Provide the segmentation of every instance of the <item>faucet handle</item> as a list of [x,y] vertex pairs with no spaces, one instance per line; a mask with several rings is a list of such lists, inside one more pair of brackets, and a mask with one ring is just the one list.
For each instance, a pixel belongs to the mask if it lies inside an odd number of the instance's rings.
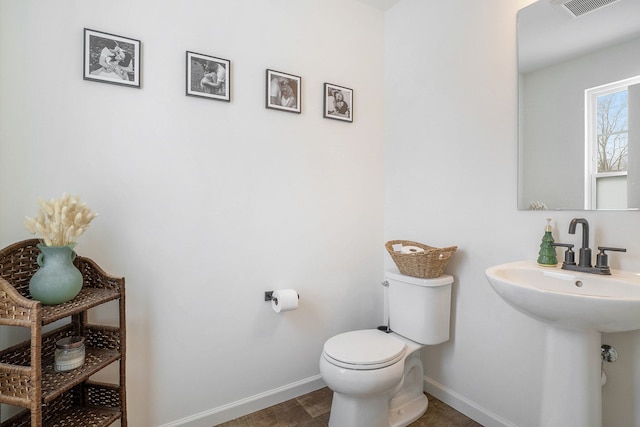
[[625,248],[620,248],[610,247],[598,246],[598,248],[597,249],[601,251],[612,251],[625,252],[628,250]]
[[596,258],[596,268],[604,269],[608,269],[608,255],[604,251],[608,251],[627,252],[626,248],[618,248],[610,247],[598,246],[599,253]]
[[576,265],[575,260],[575,252],[572,250],[574,246],[574,244],[557,243],[551,243],[551,246],[556,247],[563,247],[567,248],[564,255],[564,260],[563,265]]

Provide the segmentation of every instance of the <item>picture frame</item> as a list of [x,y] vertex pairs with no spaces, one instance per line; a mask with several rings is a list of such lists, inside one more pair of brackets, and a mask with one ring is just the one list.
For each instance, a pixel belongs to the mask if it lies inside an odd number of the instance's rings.
[[338,120],[353,123],[353,89],[329,83],[324,83],[323,99],[324,99],[323,118]]
[[132,87],[141,88],[141,44],[140,40],[85,28],[84,32],[83,79],[86,80]]
[[188,51],[186,53],[186,95],[189,96],[201,97],[226,102],[230,102],[231,98],[230,90],[231,76],[231,60]]
[[302,101],[302,77],[269,69],[266,69],[266,108],[278,110],[300,114]]

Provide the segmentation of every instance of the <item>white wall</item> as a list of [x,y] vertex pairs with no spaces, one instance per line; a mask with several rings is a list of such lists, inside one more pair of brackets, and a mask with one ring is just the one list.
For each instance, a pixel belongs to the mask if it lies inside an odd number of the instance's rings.
[[[385,14],[356,2],[333,0],[208,1],[168,2],[2,0],[0,6],[0,142],[0,245],[28,237],[22,226],[22,217],[35,214],[37,196],[54,197],[65,191],[79,194],[101,215],[78,244],[78,252],[95,258],[110,272],[127,276],[129,397],[130,425],[166,425],[215,419],[216,409],[318,377],[317,361],[325,338],[340,331],[376,325],[381,309],[379,282],[383,266],[391,263],[383,248],[384,239],[407,238],[435,245],[460,246],[447,271],[455,276],[452,337],[448,343],[425,350],[423,359],[432,390],[486,425],[536,426],[544,341],[542,327],[508,307],[490,288],[483,272],[489,265],[536,256],[548,212],[517,212],[515,13],[526,0],[461,0],[442,2],[403,0]],[[136,90],[80,80],[83,26],[143,40],[143,89]],[[634,406],[640,381],[640,336],[636,333],[605,335],[603,341],[616,347],[621,360],[606,367],[609,381],[604,390],[606,427],[640,425],[640,410]],[[566,231],[571,217],[584,216],[591,222],[593,244],[624,246],[630,251],[612,257],[612,267],[640,270],[639,215],[633,212],[553,212],[556,240],[576,242]],[[229,104],[184,97],[184,50],[208,53],[233,60],[233,102]],[[304,107],[300,116],[263,109],[264,69],[269,67],[304,76]],[[352,125],[321,119],[321,85],[324,80],[356,89],[356,121]],[[276,316],[261,299],[264,290],[296,286],[302,295],[300,310]]]
[[[640,217],[637,212],[559,212],[517,211],[517,96],[515,27],[517,10],[531,1],[491,0],[464,0],[433,2],[403,0],[385,14],[385,72],[386,94],[385,127],[385,239],[410,239],[437,246],[460,246],[447,271],[455,276],[452,338],[448,343],[425,350],[423,356],[429,389],[485,425],[537,426],[544,337],[542,326],[508,307],[491,289],[483,273],[487,267],[503,262],[536,258],[547,215],[553,217],[556,241],[579,243],[579,237],[567,234],[570,219],[577,216],[589,219],[593,245],[625,246],[629,252],[613,257],[611,263],[616,268],[640,271],[640,242],[638,231]],[[640,426],[640,410],[636,408],[637,391],[640,386],[640,337],[639,333],[605,334],[602,341],[615,346],[623,355],[618,362],[605,366],[609,380],[603,391],[605,427]]]
[[[202,416],[204,425],[215,424],[217,410],[260,394],[305,383],[318,386],[318,360],[325,340],[338,332],[377,325],[382,317],[383,225],[383,12],[356,1],[332,0],[233,0],[190,0],[181,2],[150,0],[3,0],[0,4],[0,182],[0,247],[30,237],[21,225],[25,215],[36,215],[38,197],[51,198],[66,192],[77,194],[100,215],[76,246],[79,253],[96,259],[109,273],[126,276],[127,296],[129,426],[152,426],[186,423]],[[86,81],[81,78],[84,27],[142,40],[142,86],[141,90]],[[232,61],[232,103],[185,97],[185,54],[187,50],[226,58]],[[267,67],[303,77],[302,115],[265,109],[265,71]],[[325,81],[355,89],[355,122],[351,124],[322,118],[322,86]],[[299,310],[277,315],[263,299],[265,290],[294,287],[301,295]]]

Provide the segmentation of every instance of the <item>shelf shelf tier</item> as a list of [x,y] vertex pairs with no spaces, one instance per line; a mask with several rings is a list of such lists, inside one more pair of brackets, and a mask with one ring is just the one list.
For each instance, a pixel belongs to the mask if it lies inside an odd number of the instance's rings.
[[[50,427],[88,426],[105,427],[118,420],[123,420],[123,414],[119,409],[121,405],[119,399],[119,388],[111,385],[93,382],[87,382],[73,388],[65,393],[52,404],[44,407],[42,413],[43,426]],[[1,427],[31,427],[31,422],[30,410],[25,410],[2,423]]]

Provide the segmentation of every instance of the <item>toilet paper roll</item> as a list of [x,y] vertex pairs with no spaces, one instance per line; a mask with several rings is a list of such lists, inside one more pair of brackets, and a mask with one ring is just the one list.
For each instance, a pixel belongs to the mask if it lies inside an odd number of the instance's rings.
[[299,298],[298,294],[295,290],[291,289],[284,289],[282,290],[275,290],[272,295],[272,309],[277,313],[285,311],[289,311],[297,309],[298,305]]
[[424,252],[424,249],[421,248],[416,246],[406,245],[408,246],[403,246],[400,251],[403,254],[419,253]]

